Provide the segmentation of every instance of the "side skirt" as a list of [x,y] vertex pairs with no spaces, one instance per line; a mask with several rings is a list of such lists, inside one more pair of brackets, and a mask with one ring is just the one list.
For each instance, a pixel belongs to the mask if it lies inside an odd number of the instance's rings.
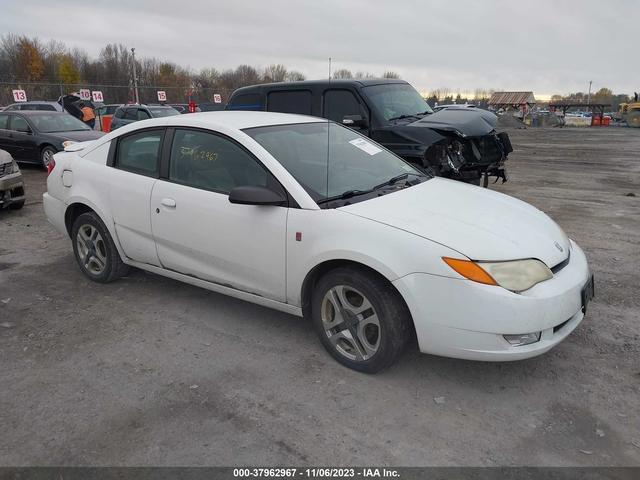
[[159,275],[170,278],[218,293],[236,298],[290,314],[301,317],[303,316],[301,307],[296,306],[270,299],[264,297],[225,286],[173,271],[164,269],[151,265],[137,262],[127,258],[126,263],[134,267]]

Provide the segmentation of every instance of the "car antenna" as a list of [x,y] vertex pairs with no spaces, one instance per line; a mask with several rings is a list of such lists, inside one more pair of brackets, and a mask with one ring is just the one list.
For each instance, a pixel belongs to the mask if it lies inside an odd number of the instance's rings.
[[[329,160],[330,138],[330,124],[328,108],[329,106],[327,102],[325,102],[327,109],[324,113],[327,121],[327,160],[326,183],[326,193],[327,199],[329,196]],[[328,59],[328,70],[329,76],[328,81],[331,82],[331,56]]]

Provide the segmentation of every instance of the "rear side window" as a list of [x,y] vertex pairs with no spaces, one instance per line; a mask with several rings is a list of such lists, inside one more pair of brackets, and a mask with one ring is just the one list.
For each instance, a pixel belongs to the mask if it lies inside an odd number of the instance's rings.
[[311,115],[312,96],[311,91],[305,90],[296,90],[294,91],[276,91],[268,93],[267,104],[267,110],[274,112],[289,113]]
[[255,93],[251,94],[245,94],[235,95],[230,103],[227,107],[227,109],[232,110],[262,110],[263,107],[260,94]]
[[350,90],[327,90],[324,95],[323,112],[324,117],[337,122],[341,124],[345,116],[350,115],[363,115],[364,113],[355,95]]
[[143,120],[151,118],[151,117],[149,114],[149,113],[142,109],[138,109],[137,114],[137,119],[139,120]]
[[154,130],[152,131],[145,131],[123,137],[119,141],[117,149],[117,153],[116,166],[121,169],[154,177],[158,177],[158,162],[163,136],[163,130]]
[[117,108],[114,113],[114,117],[119,118],[123,118],[125,110],[126,109],[118,108]]
[[16,116],[13,116],[12,121],[11,119],[10,129],[14,131],[23,132],[27,132],[31,129],[30,128],[27,122],[24,118]]
[[135,108],[130,108],[125,111],[123,118],[127,120],[138,120],[137,109]]
[[0,114],[0,129],[8,129],[8,120],[9,116],[5,114],[5,115]]

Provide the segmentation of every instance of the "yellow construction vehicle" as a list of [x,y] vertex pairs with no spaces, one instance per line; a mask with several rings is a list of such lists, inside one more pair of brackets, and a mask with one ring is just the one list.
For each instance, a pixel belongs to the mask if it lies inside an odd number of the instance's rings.
[[638,99],[638,93],[634,93],[634,101],[629,103],[621,103],[619,111],[624,121],[625,120],[629,127],[633,127],[640,128],[640,102]]

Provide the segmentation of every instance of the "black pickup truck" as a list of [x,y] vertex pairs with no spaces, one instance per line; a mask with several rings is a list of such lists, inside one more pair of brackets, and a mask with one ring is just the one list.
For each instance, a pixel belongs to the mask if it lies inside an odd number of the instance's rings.
[[240,88],[234,91],[227,105],[226,110],[251,110],[303,114],[326,118],[352,128],[366,135],[411,163],[433,174],[479,185],[482,179],[486,187],[490,176],[506,180],[505,161],[512,148],[507,133],[496,133],[497,118],[493,113],[477,108],[445,109],[435,112],[412,86],[406,82],[394,79],[367,79],[363,80],[330,80],[264,84]]

